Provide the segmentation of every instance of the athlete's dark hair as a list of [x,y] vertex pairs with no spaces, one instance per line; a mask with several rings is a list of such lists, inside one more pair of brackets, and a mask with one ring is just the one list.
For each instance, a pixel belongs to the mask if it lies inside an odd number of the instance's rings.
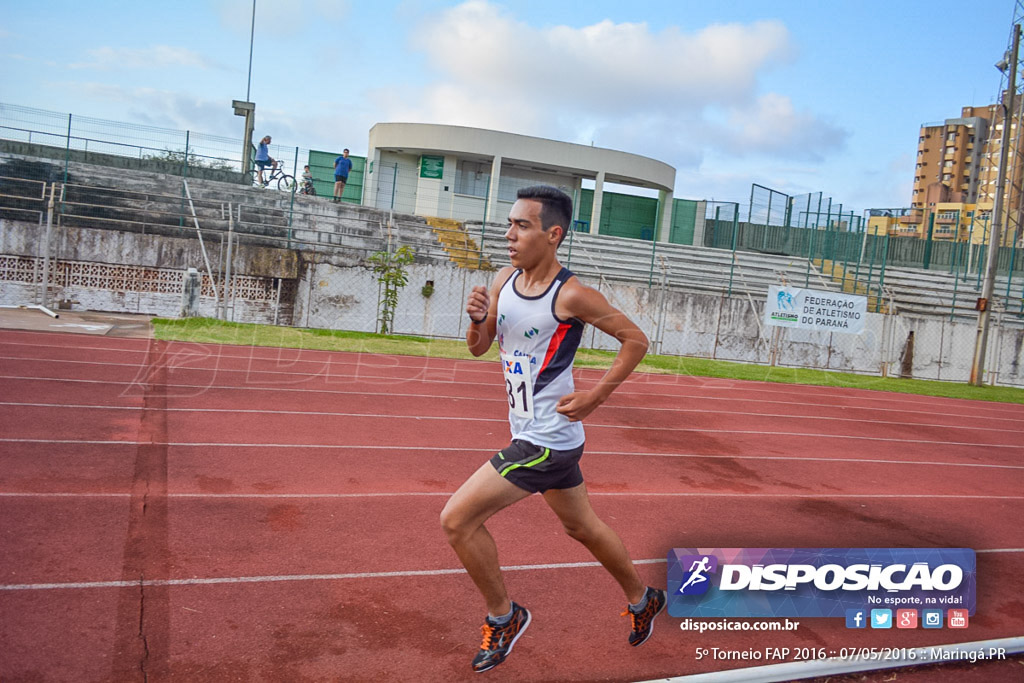
[[566,194],[555,187],[543,185],[537,185],[519,189],[517,193],[517,199],[525,199],[537,201],[542,204],[541,216],[542,228],[546,232],[551,226],[558,225],[562,227],[562,233],[559,245],[565,238],[570,228],[571,219],[573,210],[572,199]]

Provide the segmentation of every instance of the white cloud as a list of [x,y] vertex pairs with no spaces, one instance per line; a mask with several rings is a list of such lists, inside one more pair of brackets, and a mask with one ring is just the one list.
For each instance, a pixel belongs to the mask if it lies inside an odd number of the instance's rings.
[[752,154],[763,154],[816,161],[821,161],[825,153],[843,148],[848,132],[821,120],[808,111],[797,111],[788,97],[773,93],[769,93],[758,98],[752,107],[735,107],[731,109],[727,125],[721,127],[719,135],[724,147],[738,156]]
[[638,109],[650,105],[695,108],[705,103],[744,99],[752,91],[757,71],[793,57],[787,29],[777,21],[762,21],[747,25],[713,25],[691,34],[672,26],[656,33],[645,23],[614,23],[609,20],[581,28],[563,26],[536,28],[514,19],[496,6],[480,0],[474,0],[447,10],[417,31],[414,45],[425,52],[429,60],[456,82],[492,93],[532,94],[537,100],[555,99],[546,106],[565,106],[566,95],[607,112]]
[[420,121],[486,127],[626,150],[665,160],[679,168],[696,168],[711,149],[734,156],[760,153],[815,161],[843,144],[845,132],[806,111],[796,110],[784,95],[759,93],[761,79],[767,71],[795,60],[797,51],[784,24],[777,21],[758,21],[747,24],[716,24],[690,32],[674,26],[655,30],[645,23],[617,23],[607,20],[583,27],[536,27],[519,20],[508,11],[484,0],[471,0],[428,19],[413,30],[413,49],[422,52],[437,72],[437,81],[422,89],[379,90],[372,94],[388,120]]
[[205,69],[225,69],[220,64],[186,48],[163,45],[157,45],[144,48],[117,48],[105,46],[88,51],[89,61],[68,64],[71,69],[96,69],[100,70],[181,67]]

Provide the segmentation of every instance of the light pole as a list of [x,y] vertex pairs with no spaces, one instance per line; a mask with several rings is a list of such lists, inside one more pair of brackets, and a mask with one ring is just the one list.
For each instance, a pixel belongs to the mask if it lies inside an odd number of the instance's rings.
[[994,289],[1003,222],[1004,193],[1012,119],[1015,111],[1016,79],[1021,28],[1019,24],[1014,24],[1011,53],[995,65],[1002,71],[1009,67],[1008,91],[1003,99],[1003,128],[992,227],[990,232],[986,268],[986,274],[981,296],[976,306],[979,311],[977,336],[969,383],[976,386],[982,386],[992,298]]
[[233,100],[234,115],[245,117],[245,128],[241,161],[243,182],[251,168],[250,150],[254,127],[255,105],[250,99],[253,50],[256,6],[256,0],[253,0],[250,41],[250,46],[246,101]]

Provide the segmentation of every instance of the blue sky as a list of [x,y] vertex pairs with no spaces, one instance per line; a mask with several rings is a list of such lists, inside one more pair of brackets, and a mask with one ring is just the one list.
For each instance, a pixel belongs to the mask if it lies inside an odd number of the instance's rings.
[[[365,154],[369,127],[380,121],[419,121],[485,127],[634,152],[662,160],[677,168],[676,197],[746,203],[753,182],[793,194],[820,191],[853,208],[903,206],[909,203],[919,125],[960,115],[961,106],[995,102],[1001,79],[994,65],[1006,48],[1014,13],[1013,0],[897,0],[658,2],[456,1],[257,0],[251,99],[257,103],[256,137],[269,133],[282,145]],[[181,1],[174,3],[54,2],[5,3],[0,19],[0,102],[108,119],[240,137],[243,120],[232,115],[231,100],[246,98],[252,0]]]

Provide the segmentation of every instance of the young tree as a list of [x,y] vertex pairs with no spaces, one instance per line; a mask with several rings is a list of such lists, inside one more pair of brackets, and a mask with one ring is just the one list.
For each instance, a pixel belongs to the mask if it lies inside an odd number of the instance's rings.
[[394,314],[397,307],[399,291],[407,285],[409,277],[404,267],[414,261],[414,253],[409,246],[402,246],[393,252],[383,251],[373,254],[368,260],[374,273],[378,275],[378,281],[382,288],[382,295],[380,301],[380,332],[384,334],[393,333],[394,329]]

